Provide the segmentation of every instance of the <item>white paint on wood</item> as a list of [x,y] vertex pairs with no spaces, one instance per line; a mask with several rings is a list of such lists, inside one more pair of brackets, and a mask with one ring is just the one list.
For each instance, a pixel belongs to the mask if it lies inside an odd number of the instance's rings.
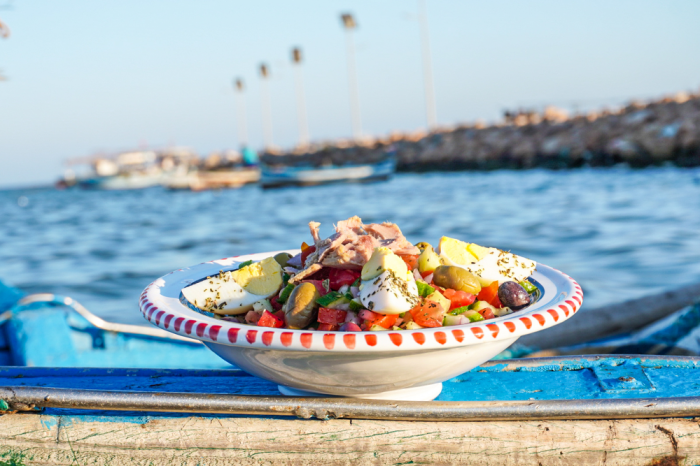
[[27,414],[0,415],[0,461],[6,461],[10,454],[23,455],[23,464],[83,464],[106,465],[148,464],[209,465],[244,464],[348,464],[353,463],[402,464],[408,463],[447,464],[464,463],[486,465],[646,465],[666,456],[670,459],[686,457],[685,462],[664,464],[700,464],[700,430],[697,419],[672,419],[593,421],[488,422],[427,422],[350,420],[311,421],[246,417],[165,417],[146,419],[136,417],[133,422],[102,422],[89,418]]

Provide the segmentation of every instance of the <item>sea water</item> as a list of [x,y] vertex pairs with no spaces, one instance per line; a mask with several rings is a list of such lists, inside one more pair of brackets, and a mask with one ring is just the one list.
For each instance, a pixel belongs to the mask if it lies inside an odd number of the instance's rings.
[[31,293],[48,292],[71,296],[96,314],[111,321],[145,324],[136,306],[141,290],[156,278],[178,268],[234,255],[299,247],[302,241],[311,242],[308,221],[320,221],[322,235],[330,235],[333,222],[358,214],[365,223],[389,221],[397,223],[410,240],[435,243],[444,235],[511,251],[566,272],[582,285],[585,295],[584,309],[647,295],[700,281],[700,169],[664,168],[638,170],[614,169],[549,170],[400,174],[388,182],[267,190],[252,185],[236,190],[200,192],[170,191],[158,188],[136,191],[96,191],[41,189],[0,191],[0,280]]

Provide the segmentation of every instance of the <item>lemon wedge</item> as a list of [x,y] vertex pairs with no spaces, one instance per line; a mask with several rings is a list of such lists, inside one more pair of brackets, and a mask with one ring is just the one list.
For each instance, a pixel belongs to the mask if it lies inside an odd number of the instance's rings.
[[468,265],[476,262],[480,259],[474,255],[469,249],[470,244],[456,239],[443,236],[439,241],[438,252],[447,265]]

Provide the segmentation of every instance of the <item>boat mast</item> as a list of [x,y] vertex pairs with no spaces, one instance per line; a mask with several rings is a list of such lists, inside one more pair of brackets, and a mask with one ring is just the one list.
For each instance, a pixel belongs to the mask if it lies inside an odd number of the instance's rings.
[[244,91],[244,84],[241,78],[237,78],[234,82],[234,88],[237,92],[238,121],[238,137],[240,146],[245,148],[248,144],[247,129],[246,113]]
[[268,81],[269,73],[268,66],[264,63],[260,64],[261,88],[261,97],[262,107],[263,127],[265,148],[268,149],[272,148],[273,144],[272,119],[271,103],[270,98]]
[[299,131],[299,146],[304,147],[308,145],[310,140],[308,126],[308,121],[306,112],[302,68],[301,64],[302,60],[302,55],[299,47],[292,48],[292,62],[295,69],[295,75],[298,109]]
[[437,119],[433,80],[431,66],[429,39],[426,5],[426,0],[418,0],[419,18],[422,52],[424,79],[425,98],[426,110],[426,119],[429,130],[434,130],[437,125]]
[[357,24],[352,14],[348,13],[341,14],[341,20],[346,33],[347,61],[348,77],[352,118],[353,135],[355,139],[359,139],[362,133],[361,126],[361,118],[359,100],[359,95],[355,64],[355,57],[353,37],[353,31],[357,28]]

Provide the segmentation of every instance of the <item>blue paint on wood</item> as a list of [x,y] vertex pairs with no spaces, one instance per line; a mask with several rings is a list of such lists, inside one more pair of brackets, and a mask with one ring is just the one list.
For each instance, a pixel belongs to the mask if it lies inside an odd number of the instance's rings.
[[7,310],[11,308],[16,302],[24,296],[24,293],[18,289],[5,284],[0,280],[0,314]]
[[599,364],[594,366],[593,370],[603,390],[607,392],[616,392],[633,391],[640,394],[654,392],[656,389],[647,376],[643,367],[633,361],[626,362],[619,364],[613,361],[603,361]]
[[41,308],[17,312],[7,324],[8,337],[14,362],[19,365],[34,366],[76,366],[75,352],[71,341],[70,330],[65,322],[65,312],[61,312],[51,308]]
[[[512,370],[506,365],[500,365],[500,371],[490,367],[476,369],[444,383],[442,392],[437,400],[452,401],[506,400],[610,399],[617,398],[700,396],[700,370],[697,359],[681,368],[676,360],[604,358],[599,360],[541,366],[545,370]],[[182,370],[39,368],[0,367],[0,386],[32,386],[156,392],[223,393],[245,395],[279,395],[276,384],[247,374],[238,370]],[[616,387],[607,379],[625,377],[641,378],[640,373],[646,376],[648,385],[654,389],[651,394],[622,385]]]

